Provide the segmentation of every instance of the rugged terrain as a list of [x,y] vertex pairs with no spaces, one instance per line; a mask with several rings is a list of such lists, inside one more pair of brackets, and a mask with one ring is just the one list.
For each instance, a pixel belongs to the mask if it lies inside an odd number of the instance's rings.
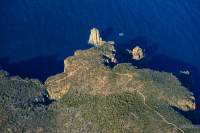
[[52,101],[49,101],[48,97],[48,93],[44,87],[39,81],[35,80],[23,79],[19,77],[11,77],[4,71],[0,71],[0,132],[3,133],[20,133],[41,132],[46,132],[50,131],[49,127],[50,129],[52,127],[50,114],[48,110],[47,105]]
[[194,110],[195,106],[193,94],[183,87],[176,77],[169,73],[154,71],[147,69],[139,69],[126,63],[118,64],[115,57],[115,50],[114,45],[105,42],[103,46],[96,46],[86,50],[77,50],[74,55],[65,59],[64,64],[64,72],[48,78],[44,85],[35,80],[25,80],[18,77],[9,77],[5,72],[1,72],[0,77],[0,130],[4,132],[36,132],[81,133],[93,133],[97,132],[110,133],[120,133],[124,132],[131,133],[174,133],[178,132],[183,133],[194,133],[199,131],[189,128],[192,123],[172,108],[177,108],[184,111]]

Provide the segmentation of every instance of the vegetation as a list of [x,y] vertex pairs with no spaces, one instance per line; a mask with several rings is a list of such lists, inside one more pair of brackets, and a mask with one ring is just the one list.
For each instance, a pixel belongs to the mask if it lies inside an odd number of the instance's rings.
[[50,130],[49,128],[50,122],[50,117],[47,108],[46,103],[49,102],[46,98],[48,97],[48,95],[42,84],[39,84],[34,82],[30,80],[24,80],[18,77],[5,77],[1,79],[0,80],[0,130],[2,133],[13,132],[19,133],[22,132],[40,132],[38,131],[46,132]]
[[[48,78],[44,85],[36,80],[25,80],[18,77],[14,77],[6,76],[6,74],[0,73],[0,132],[17,132],[56,133],[102,133],[153,133],[157,132],[162,133],[198,133],[193,129],[184,128],[184,126],[191,126],[191,122],[173,109],[172,107],[187,111],[195,109],[193,94],[183,87],[176,77],[169,73],[153,71],[148,69],[138,69],[128,64],[117,64],[112,68],[106,65],[104,56],[113,58],[112,47],[106,45],[98,48],[93,48],[83,51],[76,51],[75,55],[70,57],[65,60],[65,65],[64,72]],[[55,99],[54,103],[50,98]]]

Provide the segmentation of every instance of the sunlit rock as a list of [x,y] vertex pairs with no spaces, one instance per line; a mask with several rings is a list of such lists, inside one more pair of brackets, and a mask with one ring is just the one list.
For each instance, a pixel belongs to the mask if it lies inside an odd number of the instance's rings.
[[132,58],[135,60],[140,60],[144,58],[144,53],[142,49],[138,46],[137,45],[134,49],[133,47],[132,54]]
[[196,105],[193,101],[192,103],[192,100],[188,100],[184,99],[183,100],[179,100],[178,103],[178,107],[179,105],[181,109],[185,111],[194,110],[196,109]]
[[93,45],[102,46],[105,42],[105,40],[104,42],[100,36],[99,30],[95,28],[94,28],[92,29],[91,29],[88,43]]

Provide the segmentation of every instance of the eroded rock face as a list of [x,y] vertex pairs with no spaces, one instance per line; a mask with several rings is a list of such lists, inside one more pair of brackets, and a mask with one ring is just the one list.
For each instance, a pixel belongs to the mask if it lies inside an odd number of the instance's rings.
[[102,46],[105,42],[105,40],[104,42],[100,36],[99,30],[95,28],[94,28],[92,29],[91,29],[88,43],[94,45]]
[[196,108],[196,104],[190,100],[182,99],[184,100],[180,100],[179,99],[178,104],[180,107],[181,108],[183,109],[181,110],[187,111],[191,110],[195,110]]
[[105,43],[104,48],[105,49],[106,49],[103,53],[103,54],[107,59],[107,61],[105,62],[110,63],[117,63],[116,54],[116,50],[114,46],[114,42],[113,41],[109,41]]
[[68,91],[70,87],[70,83],[66,83],[68,82],[65,80],[67,78],[62,75],[57,75],[57,78],[52,80],[51,81],[51,77],[48,81],[46,81],[47,86],[48,84],[48,92],[51,99],[57,100],[62,98]]
[[133,47],[132,54],[132,58],[135,60],[140,60],[144,58],[144,54],[142,49],[138,46],[137,45],[134,49]]

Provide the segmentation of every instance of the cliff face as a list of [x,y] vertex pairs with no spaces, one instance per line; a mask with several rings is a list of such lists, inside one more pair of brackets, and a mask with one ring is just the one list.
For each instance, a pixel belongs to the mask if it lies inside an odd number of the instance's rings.
[[[104,68],[105,70],[109,69],[108,70],[110,69],[103,64],[108,63],[113,63],[117,62],[114,54],[115,50],[114,46],[112,44],[106,43],[104,46],[100,47],[94,47],[88,50],[79,50],[74,53],[74,56],[69,57],[64,60],[64,73],[48,78],[48,79],[45,83],[48,89],[49,95],[50,93],[51,98],[58,100],[59,99],[68,92],[68,90],[72,87],[74,83],[78,83],[81,87],[81,85],[85,86],[85,85],[89,86],[90,82],[94,82],[90,85],[92,85],[98,77],[100,81],[105,76],[100,74],[102,72],[104,73]],[[99,75],[93,75],[99,73],[100,73],[99,77],[97,76]],[[94,68],[99,68],[95,70]],[[101,85],[100,83],[99,88]],[[91,88],[90,86],[88,89]],[[90,75],[87,74],[92,74]],[[83,77],[81,78],[78,77]]]
[[[176,77],[170,74],[158,72],[147,69],[137,69],[127,64],[118,64],[112,69],[104,64],[110,61],[105,57],[113,58],[114,45],[108,43],[98,47],[94,47],[87,50],[82,50],[76,51],[74,55],[65,59],[64,64],[65,68],[63,73],[51,77],[46,81],[45,86],[46,86],[51,98],[58,100],[56,106],[60,111],[55,114],[57,118],[55,123],[66,123],[66,126],[58,125],[59,131],[96,132],[128,132],[132,131],[137,132],[184,132],[184,130],[188,132],[195,132],[190,130],[181,128],[180,126],[191,123],[185,119],[185,118],[174,111],[170,106],[173,106],[186,111],[195,109],[195,106],[193,94],[183,87]],[[64,108],[65,113],[61,112]]]

